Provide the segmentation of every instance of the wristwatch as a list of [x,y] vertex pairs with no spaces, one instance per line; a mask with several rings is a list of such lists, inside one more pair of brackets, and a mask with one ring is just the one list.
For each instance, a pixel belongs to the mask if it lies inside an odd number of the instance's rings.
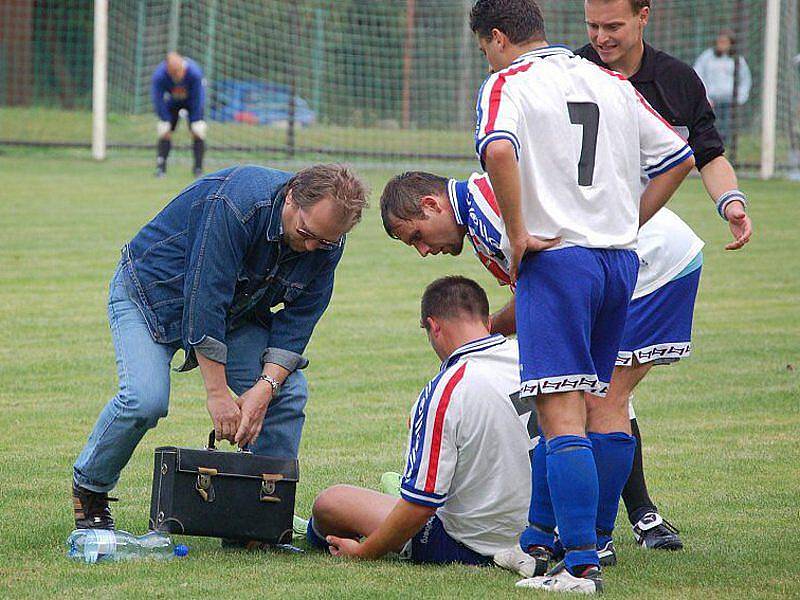
[[265,374],[261,374],[256,381],[262,380],[270,384],[273,393],[276,393],[280,387],[281,384],[274,378],[270,376]]

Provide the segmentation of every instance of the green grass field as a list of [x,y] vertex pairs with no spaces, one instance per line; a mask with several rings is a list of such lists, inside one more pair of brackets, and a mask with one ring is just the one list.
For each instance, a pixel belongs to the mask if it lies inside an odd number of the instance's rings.
[[[107,283],[118,256],[118,248],[188,181],[188,164],[176,164],[166,179],[151,178],[151,158],[119,157],[104,164],[93,163],[83,154],[4,149],[0,159],[0,494],[0,597],[294,598],[299,597],[527,597],[535,594],[512,587],[517,578],[506,572],[459,567],[414,567],[391,559],[371,564],[342,561],[311,552],[301,556],[222,551],[215,540],[181,538],[192,547],[187,560],[89,566],[66,560],[63,543],[73,526],[69,493],[71,466],[102,406],[114,392],[116,377],[106,313]],[[743,252],[727,254],[722,248],[729,234],[695,179],[685,184],[672,205],[708,243],[695,324],[696,353],[683,364],[657,368],[637,393],[637,409],[646,442],[645,457],[652,495],[669,519],[680,527],[687,549],[669,554],[639,551],[622,519],[616,535],[620,564],[605,571],[609,598],[800,597],[800,551],[795,537],[800,513],[800,263],[797,246],[800,217],[800,185],[781,182],[742,182],[752,201],[755,237]],[[308,348],[311,397],[302,448],[297,513],[307,515],[316,492],[337,481],[376,487],[381,472],[402,468],[407,410],[439,364],[418,327],[418,298],[425,284],[440,274],[464,273],[485,284],[494,307],[505,301],[507,292],[495,285],[473,257],[423,259],[383,234],[376,208],[379,192],[391,171],[365,172],[373,188],[373,207],[353,235],[338,273],[334,298]],[[116,489],[118,527],[142,534],[147,526],[153,448],[166,444],[201,446],[209,426],[200,374],[175,374],[170,416],[144,438]]]
[[[469,127],[446,130],[437,130],[421,128],[402,129],[385,122],[367,127],[349,127],[321,124],[297,128],[295,140],[298,149],[324,149],[360,153],[406,153],[410,151],[420,155],[459,156],[471,160],[474,138]],[[38,106],[28,107],[0,107],[0,140],[28,140],[77,144],[91,144],[92,116],[89,111],[69,110]],[[225,151],[230,157],[235,155],[233,148],[267,147],[285,149],[287,141],[287,132],[282,128],[210,121],[208,145]],[[107,115],[108,145],[137,145],[149,148],[155,144],[155,119],[149,112],[137,115],[114,113]],[[737,164],[760,165],[760,133],[756,131],[743,131],[738,140]],[[780,131],[775,152],[779,168],[786,165],[790,140]],[[175,140],[176,145],[189,146],[189,137],[184,123],[180,123]],[[272,155],[283,159],[286,154],[282,149]],[[325,155],[316,155],[310,150],[305,155],[324,159]],[[238,160],[251,160],[246,156]]]

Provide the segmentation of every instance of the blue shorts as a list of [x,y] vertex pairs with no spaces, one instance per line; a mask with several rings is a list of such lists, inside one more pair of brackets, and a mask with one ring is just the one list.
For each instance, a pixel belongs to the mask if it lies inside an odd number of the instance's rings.
[[481,555],[453,538],[446,532],[440,519],[434,514],[417,534],[411,539],[402,556],[415,563],[439,564],[458,563],[481,566],[493,564],[493,557]]
[[[434,514],[426,523],[424,527],[407,543],[401,554],[401,558],[417,563],[429,563],[436,564],[459,563],[474,565],[489,565],[493,563],[493,557],[483,556],[454,539],[446,532],[440,519]],[[313,518],[309,520],[306,535],[306,539],[311,546],[321,550],[327,550],[329,546],[328,542],[314,529]]]
[[603,396],[610,382],[627,316],[628,306],[637,278],[639,262],[635,252],[628,250],[592,249],[580,247],[569,247],[561,249],[528,254],[522,261],[516,288],[516,322],[520,355],[521,397],[572,391],[586,391]]
[[617,366],[632,366],[634,357],[640,363],[668,364],[690,355],[692,350],[691,336],[694,307],[702,268],[698,268],[689,274],[671,281],[650,294],[631,301],[625,328],[616,362]]

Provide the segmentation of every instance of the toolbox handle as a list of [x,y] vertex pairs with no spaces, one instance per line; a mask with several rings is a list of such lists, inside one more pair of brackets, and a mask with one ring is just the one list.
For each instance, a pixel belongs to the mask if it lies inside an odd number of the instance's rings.
[[[216,440],[215,434],[215,430],[212,429],[209,434],[207,444],[205,449],[213,451],[217,449],[215,444]],[[238,448],[236,452],[245,453],[251,453],[250,451],[243,448]]]

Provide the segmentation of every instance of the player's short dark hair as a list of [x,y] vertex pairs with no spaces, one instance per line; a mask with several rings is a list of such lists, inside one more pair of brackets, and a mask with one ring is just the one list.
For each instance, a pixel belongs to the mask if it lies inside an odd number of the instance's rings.
[[629,0],[634,14],[638,14],[645,7],[649,8],[651,5],[651,0]]
[[[644,7],[651,8],[651,0],[628,0],[632,10],[633,14],[638,15]],[[606,3],[608,3],[616,0],[599,0]]]
[[446,195],[448,179],[431,173],[420,171],[408,171],[394,177],[385,186],[380,201],[381,216],[384,228],[389,236],[396,237],[392,232],[391,223],[393,219],[406,221],[425,217],[420,204],[421,197],[428,195]]
[[427,318],[432,317],[442,319],[450,319],[458,317],[473,317],[487,323],[489,316],[489,303],[486,293],[478,283],[471,279],[462,276],[454,275],[440,278],[432,282],[426,287],[421,300],[421,324],[428,329]]
[[544,40],[546,36],[544,19],[540,8],[534,0],[477,0],[470,11],[470,24],[471,30],[482,38],[491,38],[492,29],[497,29],[505,34],[512,44],[520,44],[532,41]]
[[293,200],[301,207],[310,207],[326,197],[330,196],[351,228],[361,220],[362,212],[368,205],[368,189],[364,183],[348,166],[340,164],[319,164],[304,169],[296,173],[286,184],[287,191],[291,191]]

